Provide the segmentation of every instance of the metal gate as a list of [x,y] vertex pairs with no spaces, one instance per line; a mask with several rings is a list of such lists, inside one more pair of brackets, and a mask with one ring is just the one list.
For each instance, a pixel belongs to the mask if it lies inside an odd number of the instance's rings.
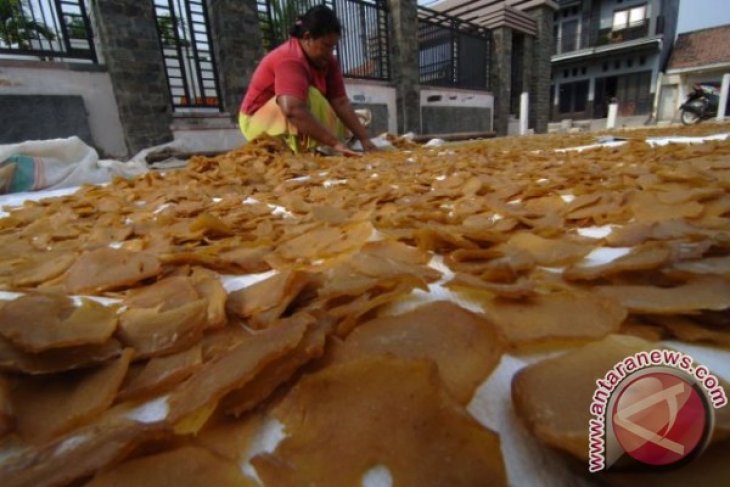
[[418,34],[420,75],[420,82],[425,85],[451,87],[480,90],[489,90],[490,31],[483,27],[419,6]]
[[389,15],[386,2],[379,0],[257,0],[258,11],[264,46],[267,51],[279,45],[289,37],[289,30],[296,20],[296,17],[315,5],[324,4],[333,9],[341,22],[343,31],[336,49],[336,54],[344,76],[351,78],[390,80],[389,45]]
[[209,20],[205,0],[155,0],[155,15],[165,66],[166,74],[174,111],[222,111],[222,103],[213,46],[210,35]]

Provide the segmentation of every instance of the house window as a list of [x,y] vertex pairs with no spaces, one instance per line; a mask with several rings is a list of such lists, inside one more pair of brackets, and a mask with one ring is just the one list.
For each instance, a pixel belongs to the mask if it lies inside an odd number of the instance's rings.
[[579,28],[580,28],[578,20],[570,20],[562,22],[561,30],[561,52],[570,52],[580,48],[578,41],[579,41]]
[[614,12],[612,30],[615,31],[637,26],[643,23],[646,18],[646,5],[635,7]]

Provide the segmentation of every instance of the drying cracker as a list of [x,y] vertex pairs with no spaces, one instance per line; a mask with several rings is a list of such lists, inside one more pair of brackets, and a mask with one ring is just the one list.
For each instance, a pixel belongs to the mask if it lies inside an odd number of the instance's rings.
[[10,342],[0,336],[0,369],[12,372],[20,372],[32,375],[49,374],[94,366],[108,361],[119,356],[123,350],[120,343],[113,338],[101,345],[90,345],[53,349],[38,353],[28,353],[16,347]]
[[702,310],[723,310],[730,307],[730,283],[722,278],[699,278],[682,285],[666,288],[641,285],[627,285],[599,286],[595,289],[603,295],[616,299],[631,312],[665,314],[684,313]]
[[173,353],[189,347],[200,340],[207,321],[207,312],[208,302],[204,299],[199,299],[164,312],[159,312],[157,308],[131,308],[123,312],[120,317],[118,336],[123,343],[135,349],[139,356],[144,357]]
[[389,469],[395,485],[443,486],[448,485],[506,485],[505,472],[497,435],[481,426],[444,392],[435,366],[426,362],[413,362],[381,357],[376,357],[333,366],[301,380],[279,407],[276,414],[284,422],[289,436],[281,442],[273,454],[260,455],[252,461],[259,475],[268,486],[319,485],[324,486],[359,485],[364,474],[373,466],[382,465]]
[[246,385],[270,363],[294,349],[301,340],[307,328],[306,324],[294,322],[280,325],[251,336],[206,364],[195,374],[178,388],[172,395],[169,401],[170,407],[169,422],[177,425],[180,432],[194,432],[200,429],[219,402],[225,395]]
[[597,339],[616,332],[626,317],[626,311],[616,300],[608,299],[592,293],[576,291],[559,291],[546,294],[538,294],[529,299],[519,301],[495,298],[483,300],[483,308],[488,319],[493,322],[512,345],[521,346],[552,341]]
[[161,270],[159,262],[153,254],[141,252],[132,252],[119,249],[104,248],[83,253],[67,271],[65,279],[65,286],[69,293],[96,292],[115,289],[133,285],[147,278],[157,276]]
[[70,298],[48,295],[25,295],[5,304],[0,311],[0,334],[24,351],[36,353],[59,348],[86,345],[100,345],[107,342],[117,327],[117,318],[114,310],[87,299],[83,300],[80,306],[74,307]]
[[202,485],[207,485],[219,487],[257,487],[256,483],[250,479],[246,478],[235,463],[224,460],[204,449],[192,446],[181,447],[181,448],[131,460],[98,475],[86,486],[91,487],[115,487],[119,486],[152,487],[174,486],[178,487],[198,487]]
[[142,397],[151,397],[158,395],[183,381],[193,374],[202,364],[201,345],[196,345],[195,347],[173,355],[153,358],[143,365],[133,367],[128,374],[118,396],[118,400],[138,399]]
[[332,363],[341,363],[375,355],[385,355],[408,359],[427,359],[435,362],[446,387],[460,403],[465,404],[469,402],[477,386],[485,380],[497,365],[505,348],[505,344],[499,332],[490,322],[450,302],[441,301],[421,306],[412,312],[392,317],[383,317],[364,323],[347,336],[343,343],[335,348],[331,358]]
[[[243,387],[227,395],[223,400],[221,406],[225,412],[236,416],[240,416],[254,408],[271,395],[277,388],[291,379],[299,369],[312,360],[320,357],[324,352],[325,343],[328,335],[332,332],[332,319],[328,317],[323,317],[318,320],[312,316],[304,313],[300,313],[285,321],[287,324],[294,323],[301,323],[307,325],[307,330],[299,344],[290,353],[275,360],[266,366],[256,377]],[[284,326],[280,323],[276,326]]]
[[620,335],[611,335],[599,341],[594,342],[555,358],[547,359],[524,368],[512,379],[512,398],[515,411],[534,436],[551,446],[566,451],[587,463],[589,450],[587,429],[591,415],[590,406],[596,387],[596,380],[602,378],[616,363],[639,351],[651,349],[654,345],[639,338]]
[[133,352],[127,349],[118,360],[95,370],[68,373],[61,377],[23,378],[13,391],[13,403],[16,414],[18,432],[24,440],[36,444],[41,443],[90,421],[111,406],[127,371]]

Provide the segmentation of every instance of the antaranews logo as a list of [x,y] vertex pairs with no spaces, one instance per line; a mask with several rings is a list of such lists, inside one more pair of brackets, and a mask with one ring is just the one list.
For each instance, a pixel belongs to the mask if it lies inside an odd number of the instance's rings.
[[596,381],[597,388],[593,395],[590,411],[592,417],[589,423],[589,471],[598,472],[625,460],[627,455],[635,461],[654,467],[674,465],[695,458],[706,446],[713,428],[714,410],[727,405],[727,397],[717,378],[703,365],[695,365],[692,356],[674,350],[657,349],[637,353],[624,359],[607,372],[604,377]]

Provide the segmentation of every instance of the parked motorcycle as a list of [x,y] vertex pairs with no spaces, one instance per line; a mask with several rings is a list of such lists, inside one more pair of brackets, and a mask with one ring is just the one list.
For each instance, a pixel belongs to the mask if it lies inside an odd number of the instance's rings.
[[719,90],[715,87],[711,85],[701,84],[695,84],[693,92],[689,94],[687,100],[680,106],[681,114],[681,120],[684,125],[689,125],[696,124],[703,120],[715,117],[717,116],[719,104]]

